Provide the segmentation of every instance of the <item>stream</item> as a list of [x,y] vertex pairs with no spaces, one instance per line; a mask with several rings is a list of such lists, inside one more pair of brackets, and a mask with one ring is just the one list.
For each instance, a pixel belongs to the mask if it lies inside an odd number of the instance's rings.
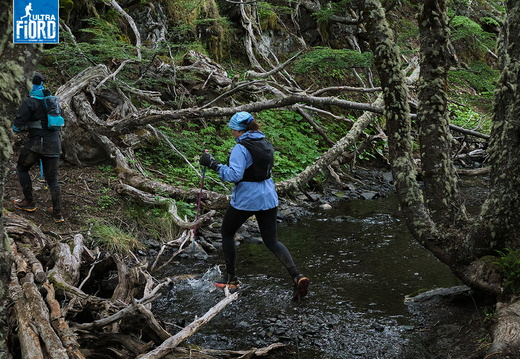
[[[460,284],[447,267],[439,262],[432,254],[413,240],[399,214],[397,198],[393,196],[372,200],[351,200],[334,203],[332,210],[318,210],[295,223],[279,225],[279,238],[289,249],[300,271],[311,279],[310,293],[302,302],[291,302],[292,284],[286,271],[272,254],[261,244],[244,243],[237,247],[237,273],[242,283],[238,300],[230,304],[209,323],[186,342],[212,349],[245,350],[254,347],[264,347],[276,342],[280,342],[291,345],[297,353],[276,356],[281,359],[297,358],[302,359],[387,358],[399,358],[408,342],[414,338],[414,323],[404,301],[405,296],[421,290],[456,286]],[[224,297],[223,291],[214,288],[210,279],[218,274],[218,264],[222,263],[221,252],[212,254],[206,261],[181,258],[160,275],[171,276],[189,273],[195,274],[195,278],[177,282],[166,296],[161,297],[154,305],[155,315],[170,325],[169,332],[176,332],[175,326],[183,326],[202,315]]]

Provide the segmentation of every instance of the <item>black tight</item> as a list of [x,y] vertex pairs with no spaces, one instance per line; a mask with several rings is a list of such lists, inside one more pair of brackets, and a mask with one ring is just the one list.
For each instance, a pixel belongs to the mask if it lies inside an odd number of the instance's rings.
[[280,261],[288,271],[292,278],[295,278],[299,273],[295,265],[290,253],[284,244],[278,241],[277,236],[277,208],[261,211],[242,211],[229,206],[224,216],[221,229],[223,250],[226,266],[226,270],[228,274],[235,275],[236,252],[235,247],[235,234],[242,224],[250,217],[255,214],[263,241],[267,247]]
[[33,194],[31,177],[28,171],[40,160],[42,161],[43,173],[50,190],[53,206],[53,212],[58,214],[61,210],[61,192],[60,185],[58,181],[58,173],[59,157],[47,157],[32,151],[23,148],[20,153],[17,164],[17,171],[19,180],[25,199],[33,203]]

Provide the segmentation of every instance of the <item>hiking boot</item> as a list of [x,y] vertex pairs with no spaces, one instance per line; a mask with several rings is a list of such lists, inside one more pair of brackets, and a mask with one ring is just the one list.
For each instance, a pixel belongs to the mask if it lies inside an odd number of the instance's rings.
[[306,277],[300,274],[295,279],[294,277],[295,285],[294,290],[292,298],[293,301],[297,301],[301,299],[307,295],[310,282],[310,280]]
[[30,202],[25,199],[21,200],[15,200],[14,203],[14,207],[21,210],[32,212],[36,210],[37,208],[34,204],[33,202]]
[[230,289],[236,289],[240,284],[240,283],[235,275],[225,274],[224,274],[219,278],[215,280],[214,279],[214,283],[217,287],[222,288],[227,287]]

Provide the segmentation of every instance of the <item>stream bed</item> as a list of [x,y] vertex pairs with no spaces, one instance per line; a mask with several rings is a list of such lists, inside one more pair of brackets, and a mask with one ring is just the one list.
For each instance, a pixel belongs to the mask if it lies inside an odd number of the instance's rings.
[[[291,302],[292,284],[287,272],[263,244],[244,243],[237,247],[237,273],[242,283],[238,299],[227,307],[196,334],[188,339],[187,343],[213,349],[244,350],[254,347],[264,347],[276,342],[290,344],[296,353],[276,356],[281,359],[402,358],[403,351],[415,333],[413,319],[404,301],[405,296],[422,290],[455,286],[461,284],[455,276],[428,251],[413,240],[400,216],[396,196],[371,200],[351,200],[334,203],[332,210],[318,210],[295,223],[279,225],[279,238],[289,249],[300,271],[311,279],[310,293],[302,302]],[[218,264],[222,263],[221,252],[216,252],[205,261],[183,258],[169,266],[161,276],[193,274],[195,278],[177,282],[169,292],[154,303],[154,314],[170,325],[169,332],[175,332],[175,326],[182,326],[201,316],[225,296],[211,284],[211,278],[218,274]]]

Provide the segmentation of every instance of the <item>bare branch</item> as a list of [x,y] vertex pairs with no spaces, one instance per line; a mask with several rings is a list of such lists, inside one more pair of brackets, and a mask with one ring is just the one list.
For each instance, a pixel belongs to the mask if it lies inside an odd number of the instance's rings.
[[129,24],[133,31],[136,38],[136,44],[135,44],[138,56],[137,57],[140,62],[142,58],[141,53],[141,39],[139,31],[132,17],[126,13],[120,5],[114,0],[110,0],[109,4],[127,20]]
[[206,324],[214,317],[218,314],[230,303],[238,298],[238,294],[236,291],[235,293],[228,295],[213,307],[205,314],[201,317],[196,319],[178,333],[166,340],[157,348],[143,355],[138,357],[138,359],[156,359],[161,358],[189,337],[197,332],[202,326]]

